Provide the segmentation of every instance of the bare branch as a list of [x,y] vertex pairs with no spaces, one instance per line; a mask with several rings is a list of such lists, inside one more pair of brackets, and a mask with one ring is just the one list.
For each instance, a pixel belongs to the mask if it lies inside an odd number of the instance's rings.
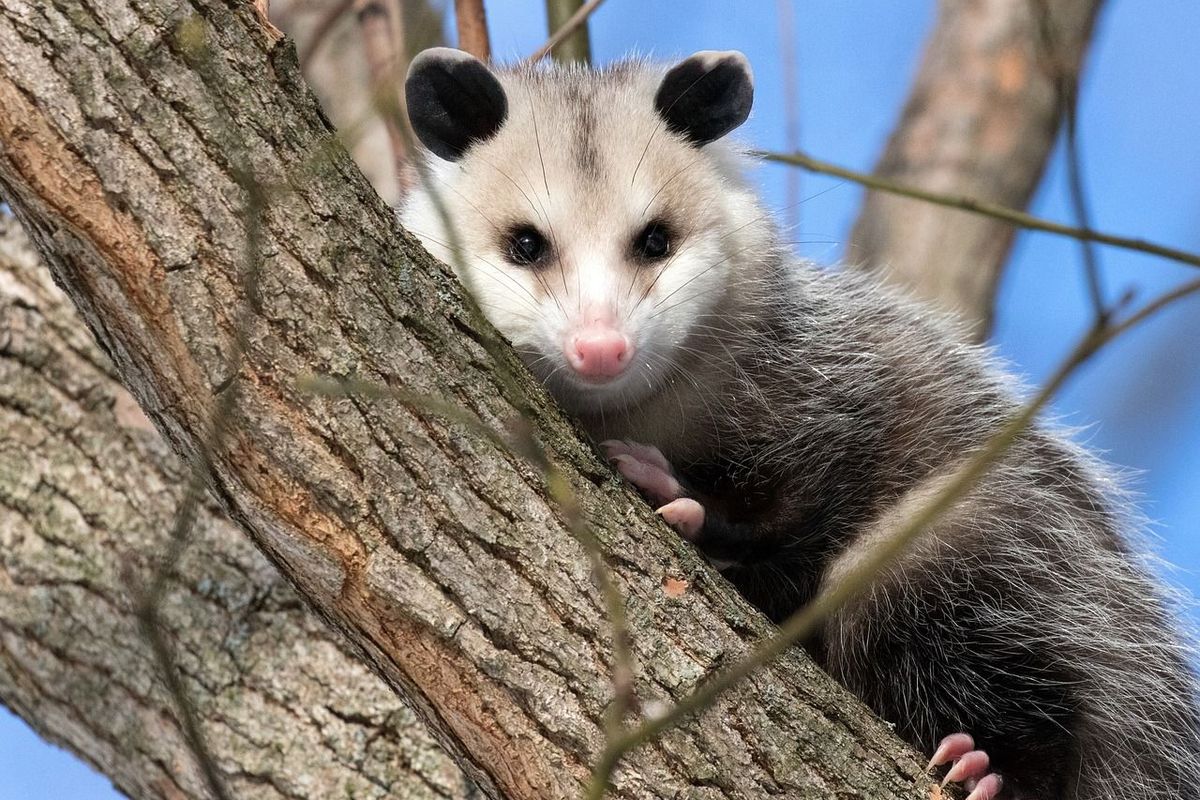
[[[1050,72],[1040,55],[1038,25],[1030,0],[986,0],[939,3],[939,16],[906,106],[874,173],[883,178],[943,194],[966,195],[1007,208],[1024,209],[1038,183],[1056,137],[1061,110],[1055,89],[1061,69],[1078,74],[1102,0],[1080,0],[1052,3],[1057,41],[1056,66]],[[1015,235],[1011,228],[983,218],[967,219],[941,209],[873,192],[867,194],[847,252],[847,260],[913,290],[917,295],[964,316],[979,339],[985,336],[991,325],[995,289]]]
[[[1078,141],[1079,65],[1063,60],[1062,53],[1068,49],[1059,43],[1063,33],[1057,30],[1054,12],[1046,0],[1033,0],[1039,36],[1039,53],[1044,63],[1043,70],[1055,79],[1055,88],[1058,106],[1058,115],[1063,121],[1070,201],[1077,226],[1085,230],[1092,230],[1091,215],[1083,182],[1082,163]],[[1092,241],[1081,238],[1080,244],[1088,293],[1095,319],[1103,319],[1108,313],[1100,273],[1099,256]]]
[[1111,246],[1155,256],[1190,266],[1200,267],[1200,254],[1166,246],[1142,239],[1120,236],[1049,221],[1018,210],[968,196],[934,192],[874,175],[854,171],[799,153],[788,154],[756,151],[757,157],[802,168],[813,172],[842,178],[882,192],[994,219],[1019,228],[1035,230]]
[[[557,61],[567,62],[590,63],[591,57],[589,36],[586,21],[591,12],[600,5],[601,0],[591,0],[585,5],[582,0],[546,0],[548,27],[551,36],[550,47],[546,48]],[[540,47],[529,59],[532,63],[541,59],[545,54]],[[562,36],[558,37],[559,30],[564,31]]]
[[364,32],[353,10],[355,0],[273,0],[272,7],[276,20],[296,43],[306,80],[321,99],[325,111],[338,130],[338,136],[385,200],[394,205],[402,201],[408,171],[397,167],[395,134],[376,110],[380,102],[389,102],[384,94],[393,96],[392,103],[399,103],[408,55],[424,48],[444,44],[441,17],[426,0],[379,0],[387,14],[387,24],[378,27],[387,33],[388,46],[375,63],[386,62],[393,50],[398,57],[385,82],[393,87],[371,94],[377,82],[364,45]]
[[405,168],[409,161],[410,150],[404,128],[403,116],[398,110],[403,104],[403,76],[408,67],[401,30],[400,9],[397,0],[354,0],[370,74],[372,105],[383,120],[392,152],[393,170],[400,179],[401,196],[407,192],[408,188],[403,179],[409,173]]
[[597,10],[604,0],[586,0],[588,1],[578,8],[565,23],[555,30],[545,43],[526,58],[524,63],[529,64],[535,63],[546,57],[554,48],[558,46],[568,37],[585,24],[592,13]]
[[485,8],[483,0],[455,0],[455,9],[458,37],[458,48],[484,61],[491,60],[491,48]]
[[[798,76],[799,68],[796,44],[795,10],[793,0],[777,0],[778,33],[780,38],[781,71],[783,76],[784,110],[784,146],[787,151],[794,152],[800,150],[800,120]],[[800,192],[800,177],[798,172],[790,171],[786,179],[786,199],[787,229],[792,233],[799,229],[802,203]]]
[[330,33],[341,19],[355,4],[356,0],[337,0],[317,22],[300,55],[300,68],[307,73],[310,68],[315,57],[325,43]]

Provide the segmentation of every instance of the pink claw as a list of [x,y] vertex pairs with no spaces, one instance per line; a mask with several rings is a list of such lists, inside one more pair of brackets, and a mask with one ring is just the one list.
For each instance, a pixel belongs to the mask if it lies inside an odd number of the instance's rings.
[[987,775],[979,780],[975,787],[965,800],[992,800],[997,797],[1003,785],[1003,781],[999,775],[993,773]]
[[973,750],[964,754],[956,761],[942,781],[943,786],[952,782],[959,783],[974,779],[978,780],[988,774],[989,759],[985,751]]
[[973,737],[965,733],[956,733],[945,737],[939,744],[927,767],[927,771],[938,765],[954,762],[942,782],[942,786],[954,782],[961,782],[971,791],[966,800],[993,800],[999,793],[1003,784],[1002,778],[997,774],[988,772],[989,758],[984,751],[976,750]]
[[683,489],[674,476],[670,464],[664,455],[655,447],[630,441],[608,440],[601,443],[608,457],[620,474],[653,502],[661,505],[656,512],[673,528],[686,539],[693,541],[697,539],[705,521],[705,508],[694,499],[682,497]]
[[662,516],[664,520],[682,536],[690,541],[695,541],[703,527],[705,518],[705,510],[699,502],[689,498],[679,498],[657,509],[656,513]]
[[626,441],[610,440],[601,443],[608,457],[620,474],[653,502],[659,504],[664,504],[679,498],[682,493],[682,488],[674,476],[669,463],[663,454],[655,447]]
[[925,770],[930,771],[933,767],[957,760],[967,753],[974,750],[974,739],[967,733],[954,733],[942,739]]

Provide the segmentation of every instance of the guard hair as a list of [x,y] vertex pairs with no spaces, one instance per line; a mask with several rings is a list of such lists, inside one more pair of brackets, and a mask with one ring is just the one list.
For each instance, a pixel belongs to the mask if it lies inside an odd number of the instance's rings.
[[[754,81],[741,54],[699,54],[671,68],[637,58],[597,70],[573,66],[493,68],[443,54],[417,62],[418,71],[414,127],[428,148],[422,182],[402,212],[402,223],[463,278],[489,317],[556,397],[599,440],[629,440],[656,447],[707,514],[695,542],[752,602],[779,621],[841,579],[873,543],[893,532],[1016,412],[1023,389],[986,349],[967,344],[955,322],[856,271],[823,269],[790,255],[769,214],[743,179],[743,158],[728,136],[748,115]],[[916,746],[930,753],[945,734],[968,731],[1005,781],[1000,797],[1051,800],[1160,800],[1193,796],[1200,785],[1200,730],[1190,638],[1179,633],[1169,596],[1145,564],[1129,499],[1105,467],[1050,424],[1023,434],[988,474],[855,601],[835,614],[808,648],[814,657]],[[429,88],[444,78],[448,63],[468,88]]]

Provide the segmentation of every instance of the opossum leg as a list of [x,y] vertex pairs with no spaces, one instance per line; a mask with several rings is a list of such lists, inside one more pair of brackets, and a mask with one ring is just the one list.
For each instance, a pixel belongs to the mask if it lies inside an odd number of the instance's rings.
[[943,738],[929,763],[927,770],[946,763],[953,762],[942,783],[963,783],[971,792],[966,800],[993,800],[999,792],[1003,782],[998,774],[988,773],[989,759],[984,751],[974,750],[974,739],[967,733],[956,733]]

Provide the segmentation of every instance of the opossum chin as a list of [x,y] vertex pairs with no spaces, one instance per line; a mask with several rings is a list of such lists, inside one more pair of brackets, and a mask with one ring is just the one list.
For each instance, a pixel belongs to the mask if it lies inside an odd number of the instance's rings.
[[646,363],[638,358],[618,375],[606,378],[589,378],[575,372],[561,359],[530,355],[526,351],[523,355],[529,367],[552,395],[568,412],[576,414],[618,413],[622,410],[634,407],[659,391],[658,382]]

